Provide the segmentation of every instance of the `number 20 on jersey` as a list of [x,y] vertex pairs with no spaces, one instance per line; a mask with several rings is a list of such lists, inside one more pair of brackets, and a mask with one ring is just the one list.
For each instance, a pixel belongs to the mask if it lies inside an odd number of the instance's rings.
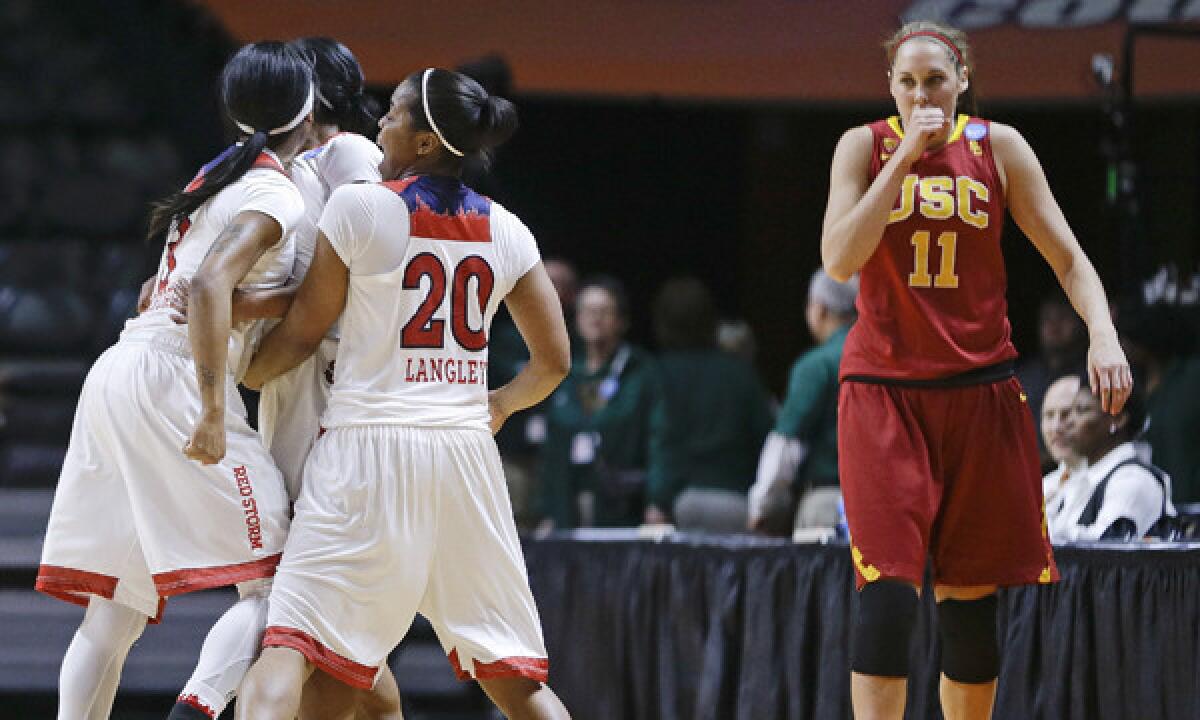
[[[433,253],[423,251],[411,259],[404,272],[403,287],[409,290],[421,290],[423,278],[428,284],[428,291],[412,317],[402,329],[402,345],[406,348],[440,348],[444,346],[445,320],[434,317],[443,304],[449,279],[451,303],[450,322],[453,337],[462,348],[471,352],[481,352],[488,343],[483,317],[492,294],[495,282],[493,270],[483,257],[476,255],[467,256],[458,263],[450,277],[441,259]],[[481,325],[478,329],[470,327],[468,304],[470,293],[468,287],[474,279]]]
[[[934,220],[946,220],[956,215],[966,224],[982,229],[988,227],[989,217],[986,211],[972,209],[972,201],[977,199],[985,204],[989,198],[989,190],[987,186],[969,177],[934,176],[922,178],[910,173],[904,179],[900,195],[900,204],[889,215],[888,224],[905,221],[917,210],[923,217]],[[957,233],[948,231],[939,234],[937,241],[940,251],[939,272],[934,276],[930,271],[931,236],[927,230],[915,231],[910,241],[914,251],[914,268],[907,280],[911,287],[958,288],[959,278],[955,271],[957,255]],[[916,197],[919,186],[921,199],[918,207]]]

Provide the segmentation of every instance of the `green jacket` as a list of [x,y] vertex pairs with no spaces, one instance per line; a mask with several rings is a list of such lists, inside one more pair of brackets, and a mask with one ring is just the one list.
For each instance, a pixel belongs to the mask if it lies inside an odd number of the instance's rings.
[[838,373],[843,347],[850,325],[837,331],[824,342],[801,355],[794,364],[790,373],[786,395],[773,431],[779,434],[798,439],[806,445],[807,453],[796,482],[802,487],[838,485],[837,437]]
[[1177,503],[1200,503],[1200,357],[1177,358],[1165,372],[1161,382],[1147,399],[1147,412],[1150,422],[1144,437],[1151,447],[1153,463],[1171,475],[1173,501]]
[[[624,344],[606,364],[594,372],[588,372],[585,359],[576,359],[568,376],[550,398],[547,413],[547,438],[542,450],[539,498],[539,508],[543,516],[552,518],[558,528],[576,527],[580,521],[576,499],[580,492],[589,491],[595,495],[595,524],[599,526],[629,526],[641,524],[645,505],[645,476],[651,465],[652,421],[657,415],[661,397],[658,370],[652,356],[642,349]],[[640,483],[614,485],[617,476]]]
[[653,436],[658,448],[649,479],[650,501],[664,512],[670,513],[677,495],[688,487],[727,490],[744,494],[754,480],[758,456],[771,423],[769,399],[754,368],[740,358],[715,349],[663,353],[659,359],[665,398],[658,432]]

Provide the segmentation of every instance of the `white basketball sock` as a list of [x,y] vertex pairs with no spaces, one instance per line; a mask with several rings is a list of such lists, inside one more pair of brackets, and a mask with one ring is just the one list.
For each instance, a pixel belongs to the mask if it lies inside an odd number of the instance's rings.
[[92,596],[83,619],[64,656],[59,679],[59,720],[101,720],[109,717],[125,659],[132,645],[140,637],[148,618],[136,610],[97,596]]
[[212,718],[218,716],[233,697],[249,668],[258,655],[266,620],[268,582],[257,582],[238,585],[243,597],[221,616],[209,632],[205,640],[195,669],[178,699],[211,714]]

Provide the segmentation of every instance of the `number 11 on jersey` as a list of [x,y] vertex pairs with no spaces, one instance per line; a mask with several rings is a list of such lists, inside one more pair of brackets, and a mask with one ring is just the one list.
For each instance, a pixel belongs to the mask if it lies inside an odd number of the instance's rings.
[[940,249],[939,273],[935,276],[930,276],[930,232],[922,230],[914,233],[911,240],[914,250],[914,271],[909,275],[908,282],[911,287],[958,288],[959,278],[955,272],[957,233],[948,231],[940,233],[936,241]]

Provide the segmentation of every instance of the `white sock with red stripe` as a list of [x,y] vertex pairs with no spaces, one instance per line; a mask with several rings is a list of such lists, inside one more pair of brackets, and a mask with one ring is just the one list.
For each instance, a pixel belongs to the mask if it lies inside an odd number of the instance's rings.
[[59,679],[59,720],[93,720],[108,719],[125,659],[132,645],[140,637],[148,618],[135,610],[94,595],[89,603],[83,619],[64,656]]
[[178,698],[182,702],[204,711],[214,718],[219,715],[234,696],[246,673],[258,654],[266,621],[268,582],[239,585],[244,596],[221,616],[209,632],[204,642],[195,670]]

